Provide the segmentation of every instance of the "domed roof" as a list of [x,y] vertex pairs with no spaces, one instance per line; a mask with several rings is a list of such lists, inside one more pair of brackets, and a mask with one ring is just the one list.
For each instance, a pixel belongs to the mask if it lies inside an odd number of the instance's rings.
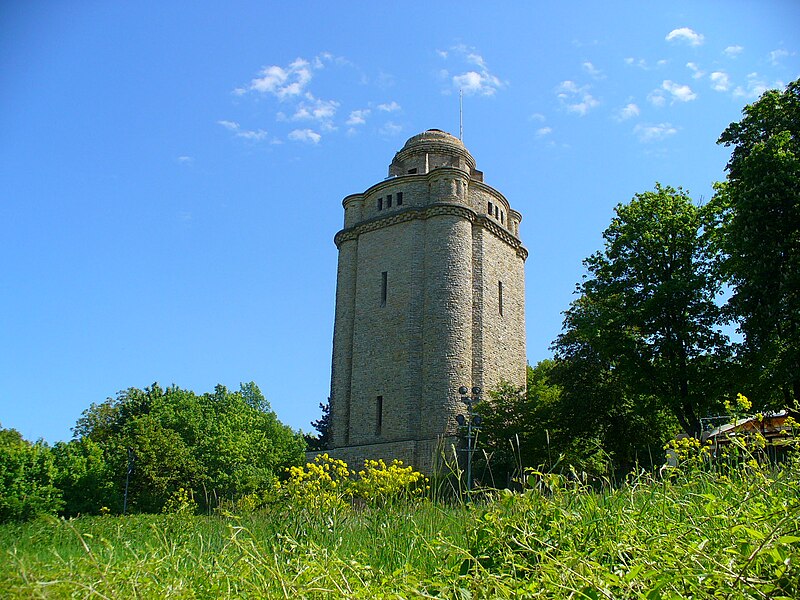
[[437,129],[429,129],[429,130],[409,138],[403,147],[401,151],[409,150],[417,146],[427,145],[431,143],[440,144],[451,144],[460,149],[465,150],[463,142],[454,136],[444,131]]
[[422,174],[439,167],[447,167],[458,168],[471,174],[475,169],[475,161],[461,140],[450,134],[438,129],[430,129],[424,132],[409,138],[401,150],[397,152],[389,168],[389,176],[396,176],[410,174]]

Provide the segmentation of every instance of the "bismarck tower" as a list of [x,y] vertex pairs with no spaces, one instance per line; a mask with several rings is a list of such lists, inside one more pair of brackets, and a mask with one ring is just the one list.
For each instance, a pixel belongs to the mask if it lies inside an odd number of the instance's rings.
[[344,199],[344,228],[334,236],[339,252],[331,388],[331,453],[356,466],[366,458],[400,459],[428,472],[440,441],[457,433],[456,415],[465,411],[457,389],[463,385],[489,389],[503,380],[522,387],[526,380],[524,297],[524,261],[528,255],[519,238],[520,213],[512,209],[503,194],[485,184],[473,158],[459,139],[434,128],[409,139],[392,161],[387,179]]

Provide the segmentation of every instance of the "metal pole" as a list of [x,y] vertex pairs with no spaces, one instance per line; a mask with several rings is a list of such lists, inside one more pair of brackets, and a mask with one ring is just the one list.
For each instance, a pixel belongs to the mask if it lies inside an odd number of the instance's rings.
[[471,403],[467,403],[468,413],[468,446],[467,453],[468,451],[467,460],[467,486],[468,492],[467,501],[469,501],[472,489],[472,416]]
[[132,449],[128,448],[128,465],[126,473],[126,478],[124,495],[123,514],[124,515],[126,514],[128,498],[129,478],[131,473],[133,469],[133,465],[134,455]]

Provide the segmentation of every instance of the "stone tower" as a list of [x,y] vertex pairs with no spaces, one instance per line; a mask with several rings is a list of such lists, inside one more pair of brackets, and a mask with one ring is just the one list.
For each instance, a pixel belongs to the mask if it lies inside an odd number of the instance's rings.
[[344,200],[344,227],[334,238],[339,251],[330,404],[332,454],[356,466],[366,458],[399,459],[427,471],[441,440],[457,433],[456,415],[465,411],[457,390],[461,385],[490,389],[502,379],[520,387],[526,383],[524,299],[524,261],[528,255],[519,238],[520,215],[500,192],[485,184],[473,158],[459,139],[434,128],[409,139],[390,164],[388,178]]

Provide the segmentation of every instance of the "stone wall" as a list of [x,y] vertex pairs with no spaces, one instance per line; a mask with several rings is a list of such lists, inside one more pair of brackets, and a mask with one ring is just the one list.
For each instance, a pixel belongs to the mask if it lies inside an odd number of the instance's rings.
[[[463,411],[457,387],[478,385],[489,390],[502,379],[521,386],[525,384],[524,263],[527,254],[518,237],[520,216],[500,193],[470,174],[476,173],[474,160],[459,141],[445,133],[412,137],[395,159],[389,173],[397,175],[345,200],[345,228],[336,235],[339,257],[331,393],[332,446],[336,455],[363,462],[363,458],[400,458],[418,467],[431,464],[434,441],[457,433],[455,415]],[[403,175],[412,164],[418,172]],[[397,205],[398,194],[402,194],[402,205]]]

